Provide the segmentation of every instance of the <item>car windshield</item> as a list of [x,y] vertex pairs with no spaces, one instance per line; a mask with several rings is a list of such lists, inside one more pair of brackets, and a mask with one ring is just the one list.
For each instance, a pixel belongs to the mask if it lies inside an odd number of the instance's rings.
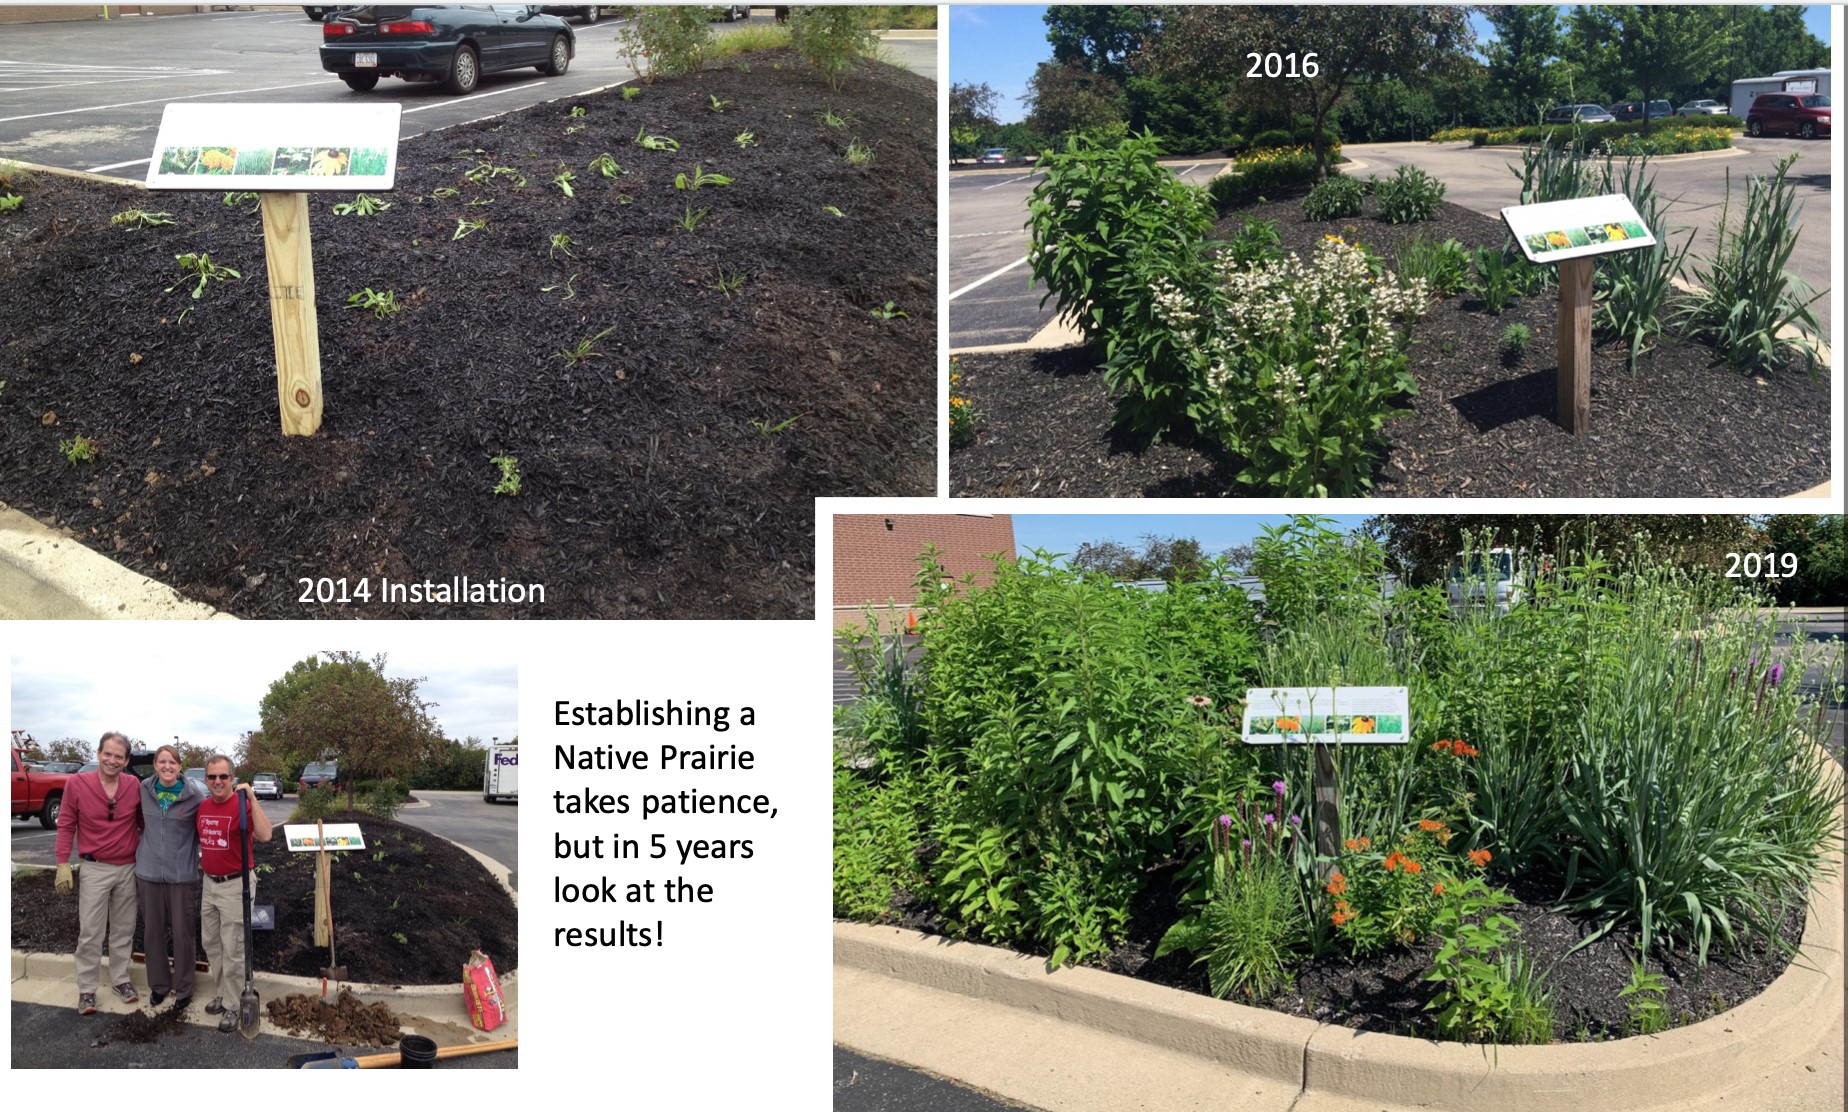
[[329,763],[311,763],[304,768],[303,776],[330,776],[335,775],[336,765]]
[[1800,98],[1803,106],[1813,108],[1823,108],[1832,107],[1831,98],[1826,95],[1813,95]]

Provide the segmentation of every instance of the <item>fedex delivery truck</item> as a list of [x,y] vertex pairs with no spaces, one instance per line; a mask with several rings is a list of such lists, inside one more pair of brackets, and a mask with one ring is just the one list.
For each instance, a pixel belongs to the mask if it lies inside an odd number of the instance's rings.
[[484,801],[494,803],[504,799],[518,802],[518,744],[493,744],[488,750],[484,774]]

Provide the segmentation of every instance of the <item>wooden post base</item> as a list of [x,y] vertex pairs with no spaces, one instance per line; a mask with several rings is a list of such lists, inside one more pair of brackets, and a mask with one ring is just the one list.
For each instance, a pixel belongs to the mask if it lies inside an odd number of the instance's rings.
[[1333,746],[1316,742],[1313,746],[1314,769],[1312,815],[1317,856],[1323,859],[1318,865],[1318,875],[1325,881],[1333,869],[1333,859],[1339,855],[1342,845],[1338,804],[1339,788]]
[[307,197],[305,193],[263,193],[260,198],[276,359],[281,428],[284,435],[313,435],[322,422],[322,392]]
[[1556,423],[1574,435],[1586,433],[1589,427],[1592,315],[1593,257],[1566,260],[1558,264],[1559,297],[1557,323],[1557,380]]

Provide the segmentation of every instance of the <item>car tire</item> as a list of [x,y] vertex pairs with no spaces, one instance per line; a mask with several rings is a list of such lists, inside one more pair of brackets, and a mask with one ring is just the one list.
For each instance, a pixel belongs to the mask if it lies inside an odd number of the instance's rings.
[[563,35],[556,35],[552,40],[549,59],[547,63],[536,68],[543,74],[550,76],[561,76],[567,72],[571,58],[570,46]]
[[1812,121],[1805,121],[1800,126],[1798,132],[1799,137],[1806,140],[1812,140],[1816,138],[1816,124]]
[[478,85],[480,76],[480,65],[478,55],[474,47],[464,44],[458,46],[453,57],[450,71],[445,81],[445,87],[451,94],[464,95],[473,92]]
[[1762,137],[1763,131],[1762,121],[1754,119],[1747,121],[1746,128],[1747,134],[1751,137],[1757,138]]
[[375,88],[379,80],[379,75],[375,73],[352,73],[342,75],[343,82],[353,91],[359,93],[368,92]]
[[48,798],[41,809],[39,820],[42,827],[46,829],[52,829],[56,827],[61,808],[61,795],[55,795]]
[[601,14],[599,6],[594,4],[586,7],[579,19],[580,24],[587,26],[593,25],[599,21]]

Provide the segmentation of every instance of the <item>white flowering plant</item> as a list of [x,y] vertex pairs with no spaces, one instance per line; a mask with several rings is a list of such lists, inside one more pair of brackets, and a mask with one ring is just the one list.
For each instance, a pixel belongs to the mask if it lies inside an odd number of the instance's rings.
[[1392,273],[1376,273],[1359,244],[1327,235],[1307,265],[1294,255],[1245,263],[1228,256],[1215,262],[1216,282],[1210,298],[1189,298],[1183,290],[1158,278],[1153,289],[1156,318],[1171,332],[1202,386],[1204,400],[1199,429],[1247,461],[1238,480],[1278,496],[1342,496],[1363,493],[1371,484],[1374,444],[1386,420],[1402,412],[1393,402],[1417,389],[1407,368],[1405,323],[1421,318],[1431,295],[1421,279],[1403,283]]

